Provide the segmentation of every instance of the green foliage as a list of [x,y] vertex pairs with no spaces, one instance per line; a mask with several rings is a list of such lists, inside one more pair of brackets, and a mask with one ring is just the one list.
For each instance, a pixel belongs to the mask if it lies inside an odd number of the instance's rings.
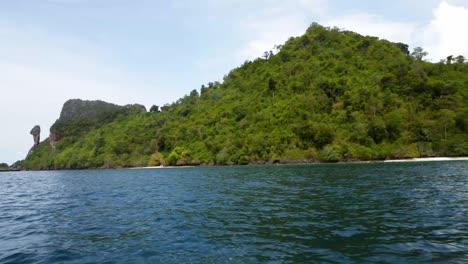
[[178,166],[184,165],[188,165],[189,163],[190,152],[186,149],[182,147],[175,147],[172,151],[164,161],[164,165],[173,166],[177,165]]
[[160,112],[159,107],[160,106],[154,105],[150,108],[150,110],[149,111],[153,113],[157,113]]
[[325,147],[321,154],[321,158],[328,161],[339,161],[342,157],[341,149],[340,146],[336,145],[329,145]]
[[162,165],[163,161],[163,155],[161,153],[157,152],[157,153],[152,154],[149,161],[148,162],[148,166],[158,166]]
[[325,161],[335,161],[355,159],[379,159],[444,155],[455,156],[468,155],[468,65],[463,58],[452,57],[451,64],[426,62],[422,59],[428,54],[418,47],[411,55],[406,44],[390,42],[373,37],[365,37],[355,33],[313,24],[302,37],[291,38],[275,52],[267,51],[263,57],[247,62],[227,74],[222,81],[209,83],[171,104],[167,104],[160,108],[153,106],[148,113],[139,110],[119,112],[100,111],[103,115],[87,117],[82,115],[53,125],[62,135],[55,149],[44,143],[23,163],[27,168],[45,169],[50,168],[108,168],[152,165],[229,164],[245,164],[255,161],[295,160],[314,159]]
[[9,165],[5,163],[0,163],[0,169],[8,169],[9,167]]
[[[421,61],[424,57],[428,55],[428,53],[424,51],[421,47],[417,47],[413,49],[415,50],[411,53],[411,55],[415,60]],[[449,56],[450,58],[452,57],[450,56]]]
[[416,158],[420,157],[420,153],[417,144],[414,143],[407,146],[404,146],[402,149],[402,156],[405,158]]

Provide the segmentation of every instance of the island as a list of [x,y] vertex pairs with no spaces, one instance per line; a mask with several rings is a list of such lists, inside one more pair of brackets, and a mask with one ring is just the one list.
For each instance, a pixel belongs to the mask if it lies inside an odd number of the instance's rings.
[[196,89],[177,101],[163,106],[153,105],[148,112],[143,105],[121,106],[101,101],[70,100],[65,103],[58,119],[50,129],[48,137],[39,143],[40,128],[30,132],[36,141],[25,160],[14,163],[15,167],[31,170],[144,167],[149,166],[194,166],[367,161],[439,157],[468,157],[468,64],[463,56],[448,55],[447,59],[436,63],[423,60],[428,53],[419,47],[410,52],[408,45],[335,28],[326,27],[313,23],[303,35],[290,38],[287,42],[265,53],[263,57],[248,61],[226,74],[221,82],[211,82]]
[[0,172],[18,171],[22,170],[19,168],[14,168],[9,166],[8,164],[4,163],[0,163]]

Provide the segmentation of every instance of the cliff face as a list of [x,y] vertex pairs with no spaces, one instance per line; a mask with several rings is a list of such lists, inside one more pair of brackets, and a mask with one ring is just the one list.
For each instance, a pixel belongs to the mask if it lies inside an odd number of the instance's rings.
[[39,145],[40,143],[40,137],[41,129],[39,125],[35,125],[30,132],[31,135],[33,136],[34,144],[29,151],[27,156],[30,156]]
[[40,142],[40,136],[41,130],[40,126],[36,125],[37,126],[34,126],[30,132],[30,133],[33,137],[34,142],[34,146],[38,146]]
[[94,101],[90,101],[78,99],[71,99],[64,103],[63,107],[61,111],[60,116],[57,122],[69,122],[79,120],[96,120],[103,119],[104,117],[113,115],[113,114],[121,112],[125,107],[102,101],[98,100]]
[[50,129],[49,141],[52,148],[55,148],[58,142],[63,138],[67,136],[78,136],[83,134],[90,130],[111,122],[119,115],[125,115],[131,112],[144,113],[146,112],[146,108],[142,105],[137,104],[122,106],[98,100],[94,101],[90,101],[77,99],[72,99],[65,102],[61,111],[59,119],[54,123]]

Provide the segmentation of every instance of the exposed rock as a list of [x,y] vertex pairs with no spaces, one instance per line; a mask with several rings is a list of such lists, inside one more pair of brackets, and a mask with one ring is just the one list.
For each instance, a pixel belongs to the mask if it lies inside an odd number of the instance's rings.
[[35,125],[37,126],[34,126],[30,132],[30,133],[33,137],[34,141],[34,146],[38,146],[40,142],[40,137],[41,129],[39,125]]
[[59,119],[56,121],[50,129],[49,142],[52,148],[55,148],[58,142],[63,138],[70,135],[79,136],[90,130],[111,122],[120,115],[137,114],[147,112],[146,108],[142,105],[137,104],[121,106],[114,104],[98,100],[92,101],[77,99],[71,99],[64,103]]
[[33,136],[34,144],[30,150],[29,151],[27,156],[30,156],[39,145],[40,143],[40,137],[41,129],[39,125],[35,125],[30,132],[31,135]]
[[52,128],[50,129],[49,140],[50,146],[55,149],[57,143],[57,139],[55,130],[53,130]]
[[124,109],[124,107],[110,103],[105,102],[100,100],[92,101],[77,99],[72,99],[65,102],[61,111],[59,121],[63,122],[83,119],[90,120],[96,120],[100,119],[105,116],[120,112]]

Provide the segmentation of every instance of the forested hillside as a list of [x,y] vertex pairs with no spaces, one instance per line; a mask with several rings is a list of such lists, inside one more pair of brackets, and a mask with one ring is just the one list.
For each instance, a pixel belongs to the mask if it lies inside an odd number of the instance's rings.
[[[51,145],[47,139],[27,160],[18,163],[28,169],[103,168],[155,165],[224,164],[245,164],[261,161],[272,162],[285,161],[343,161],[357,159],[365,160],[430,156],[468,156],[468,64],[462,56],[449,56],[446,60],[436,63],[424,62],[425,51],[416,48],[411,54],[406,45],[313,24],[303,36],[291,39],[274,51],[265,52],[264,57],[245,63],[225,76],[222,83],[214,82],[193,91],[173,104],[160,107],[153,106],[150,112],[138,111],[122,114],[101,125],[84,124],[88,129],[68,140],[66,135]],[[74,120],[73,127],[80,127],[80,120]],[[66,125],[59,128],[67,132]]]

